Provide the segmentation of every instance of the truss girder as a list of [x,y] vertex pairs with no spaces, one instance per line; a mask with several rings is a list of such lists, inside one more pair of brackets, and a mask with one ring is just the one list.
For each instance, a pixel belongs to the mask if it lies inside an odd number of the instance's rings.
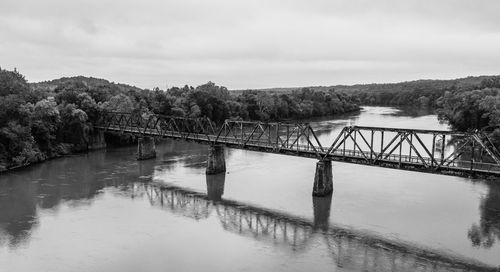
[[480,132],[466,133],[446,131],[356,126],[344,127],[330,145],[323,146],[329,139],[321,141],[319,135],[309,123],[259,122],[255,121],[227,120],[218,126],[207,118],[194,118],[148,114],[139,114],[115,112],[106,112],[101,117],[95,128],[118,132],[157,137],[163,137],[195,141],[210,144],[223,144],[231,147],[315,158],[323,160],[337,160],[372,165],[423,169],[430,172],[438,172],[453,169],[463,171],[467,169],[471,172],[477,171],[496,172],[500,175],[500,162],[499,153],[488,138]]

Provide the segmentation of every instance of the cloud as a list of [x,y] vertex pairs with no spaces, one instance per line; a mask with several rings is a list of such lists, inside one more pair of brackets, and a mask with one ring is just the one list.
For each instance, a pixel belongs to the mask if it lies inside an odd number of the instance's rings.
[[78,0],[74,1],[2,0],[0,4],[0,65],[4,68],[18,68],[31,82],[73,75],[88,75],[149,88],[168,85],[198,85],[210,80],[230,88],[250,88],[288,86],[344,84],[408,80],[420,78],[447,78],[484,74],[498,74],[500,66],[500,53],[497,49],[500,39],[500,17],[495,14],[500,9],[500,2],[487,0],[479,1],[453,0],[434,1],[410,0],[363,0],[341,1],[324,0],[304,1],[232,1],[228,0],[202,1],[189,0],[181,1],[144,1]]

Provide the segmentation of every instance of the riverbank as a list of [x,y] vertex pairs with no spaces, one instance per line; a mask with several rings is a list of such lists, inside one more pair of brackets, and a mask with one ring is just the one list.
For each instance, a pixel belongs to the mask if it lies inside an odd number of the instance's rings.
[[72,151],[73,145],[71,144],[65,144],[63,143],[58,145],[61,147],[57,149],[61,151],[51,156],[45,156],[39,160],[23,164],[10,167],[0,164],[0,175],[18,170],[26,169],[26,168],[52,160],[64,157],[79,154],[84,152],[82,151],[77,151],[79,152]]
[[[8,166],[0,162],[0,175],[8,172],[22,169],[51,160],[63,157],[84,153],[93,152],[91,151],[102,149],[102,147],[94,148],[89,148],[88,144],[86,148],[82,148],[80,144],[77,148],[74,144],[64,143],[56,143],[52,154],[48,155],[40,153],[38,156],[34,156],[34,160],[28,162],[20,165]],[[321,116],[304,118],[292,120],[269,120],[269,122],[290,122],[294,123],[299,122],[308,122],[323,119],[341,118],[341,117],[360,112],[362,107],[358,107],[348,112],[340,114],[336,116],[330,115]],[[111,134],[115,136],[108,137],[108,142],[111,138],[115,146],[124,146],[136,144],[135,136],[120,136],[115,134]],[[77,137],[88,139],[88,135],[84,137]],[[103,145],[106,145],[105,141]]]

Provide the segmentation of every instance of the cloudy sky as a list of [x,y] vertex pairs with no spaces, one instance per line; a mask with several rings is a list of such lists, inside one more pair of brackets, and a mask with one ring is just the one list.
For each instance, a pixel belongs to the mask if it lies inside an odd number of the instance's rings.
[[442,0],[438,1],[414,0],[310,0],[264,1],[210,0],[135,0],[0,0],[0,67],[7,69],[17,68],[31,82],[78,75],[92,76],[130,84],[145,88],[202,84],[211,81],[232,89],[365,83],[378,82],[393,82],[425,78],[453,78],[471,75],[500,74],[500,0]]

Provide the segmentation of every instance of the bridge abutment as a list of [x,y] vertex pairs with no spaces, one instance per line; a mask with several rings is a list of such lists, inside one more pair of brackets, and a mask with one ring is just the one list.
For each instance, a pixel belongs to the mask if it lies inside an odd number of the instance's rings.
[[209,148],[209,152],[208,156],[206,172],[207,175],[212,175],[216,174],[223,173],[226,171],[225,159],[224,154],[224,146],[222,145],[211,145]]
[[154,158],[156,157],[155,143],[153,137],[140,137],[138,139],[137,160],[144,160]]
[[317,162],[314,182],[313,189],[313,196],[327,196],[331,194],[333,190],[333,174],[331,161],[326,160],[322,160]]
[[102,149],[106,148],[106,143],[103,130],[93,130],[88,137],[87,150],[95,150]]

